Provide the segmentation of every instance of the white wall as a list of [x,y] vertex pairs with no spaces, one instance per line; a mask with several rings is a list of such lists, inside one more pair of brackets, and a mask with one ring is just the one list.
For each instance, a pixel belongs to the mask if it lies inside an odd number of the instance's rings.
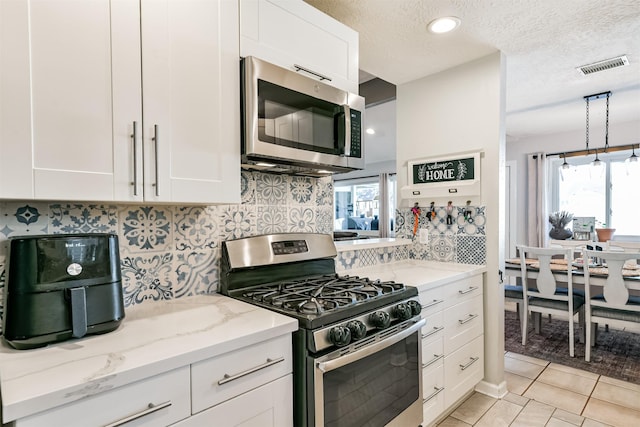
[[499,261],[504,249],[504,157],[505,137],[504,122],[505,100],[505,58],[498,52],[475,61],[397,87],[397,157],[398,189],[407,184],[407,174],[406,161],[479,149],[484,152],[481,162],[481,200],[486,209],[486,258],[487,272],[485,276],[485,380],[480,389],[496,396],[507,391],[504,381],[504,299],[498,276]]
[[[535,136],[514,140],[507,138],[506,151],[506,161],[512,160],[516,162],[517,178],[517,217],[516,243],[526,244],[526,218],[527,206],[526,195],[527,181],[526,158],[527,154],[537,152],[552,153],[585,149],[586,143],[585,128],[574,131]],[[609,131],[609,145],[614,146],[640,143],[640,118],[636,121],[617,124],[610,124]],[[596,127],[590,126],[590,148],[602,148],[604,144],[604,127]],[[640,154],[640,150],[636,150],[636,154]]]

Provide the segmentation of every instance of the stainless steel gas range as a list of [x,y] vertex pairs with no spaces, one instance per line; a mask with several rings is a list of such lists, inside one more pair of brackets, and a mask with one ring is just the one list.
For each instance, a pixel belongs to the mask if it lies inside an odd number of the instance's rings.
[[425,322],[420,316],[421,308],[415,288],[392,282],[382,282],[359,277],[336,274],[334,259],[337,254],[331,235],[311,233],[285,233],[257,236],[223,242],[220,293],[293,317],[299,321],[299,330],[293,334],[294,368],[294,424],[298,427],[418,426],[422,421],[422,387],[420,330]]

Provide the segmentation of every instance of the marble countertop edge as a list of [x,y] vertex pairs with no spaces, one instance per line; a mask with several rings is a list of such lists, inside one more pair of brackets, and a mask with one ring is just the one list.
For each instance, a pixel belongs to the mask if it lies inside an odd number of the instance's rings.
[[367,239],[347,240],[334,242],[336,247],[337,252],[342,252],[356,250],[402,246],[408,245],[412,243],[412,239],[394,238],[371,238]]
[[117,330],[103,335],[92,336],[31,350],[12,350],[5,342],[0,350],[0,380],[3,422],[7,422],[87,397],[100,392],[122,386],[266,340],[298,330],[297,320],[219,295],[184,298],[180,303],[152,308],[142,315],[132,310]]

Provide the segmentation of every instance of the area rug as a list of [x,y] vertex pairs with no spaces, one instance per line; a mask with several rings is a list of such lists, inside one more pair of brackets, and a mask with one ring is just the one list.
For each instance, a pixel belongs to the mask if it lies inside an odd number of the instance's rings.
[[540,335],[534,332],[531,323],[528,334],[526,347],[521,344],[522,338],[518,319],[516,313],[512,311],[505,311],[505,350],[537,358],[567,366],[633,383],[640,384],[640,333],[636,333],[617,330],[610,328],[607,332],[601,325],[596,344],[592,349],[590,363],[584,360],[585,346],[577,341],[579,330],[576,323],[576,342],[574,347],[575,357],[569,357],[568,325],[566,320],[543,318]]

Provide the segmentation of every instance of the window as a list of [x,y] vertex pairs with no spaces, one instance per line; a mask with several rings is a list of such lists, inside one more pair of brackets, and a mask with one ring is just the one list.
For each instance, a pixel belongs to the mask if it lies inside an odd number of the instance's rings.
[[373,177],[334,181],[334,227],[335,231],[352,230],[362,235],[370,235],[375,236],[379,235],[379,224],[380,212],[386,209],[390,220],[390,229],[392,236],[395,213],[396,189],[396,178],[394,174],[389,176],[388,186],[389,190],[389,196],[388,200],[381,199],[379,177]]
[[584,216],[595,217],[597,225],[611,227],[616,229],[616,236],[640,236],[640,222],[637,218],[637,184],[640,180],[640,162],[631,163],[626,161],[628,154],[615,153],[610,155],[598,154],[603,163],[600,167],[596,167],[591,164],[593,156],[570,158],[571,167],[567,169],[561,169],[562,158],[551,162],[551,177],[553,188],[551,201],[552,211],[563,210],[567,211],[578,217]]

